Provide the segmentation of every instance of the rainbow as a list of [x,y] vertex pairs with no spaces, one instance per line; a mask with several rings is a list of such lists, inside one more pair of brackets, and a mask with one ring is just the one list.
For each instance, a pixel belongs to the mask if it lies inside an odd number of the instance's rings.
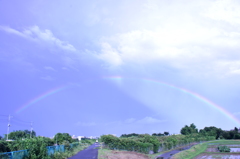
[[189,95],[199,100],[218,111],[229,119],[235,123],[239,126],[240,126],[240,121],[233,115],[225,109],[222,107],[218,105],[206,98],[202,96],[197,93],[191,91],[184,88],[179,87],[172,84],[167,83],[162,81],[150,79],[142,78],[132,78],[117,76],[112,76],[108,77],[104,77],[102,78],[107,79],[121,81],[125,79],[137,80],[141,80],[141,81],[160,85],[168,87],[172,89],[174,89]]
[[[98,79],[101,80],[112,80],[121,81],[125,79],[126,80],[139,80],[145,82],[161,85],[169,88],[174,89],[181,92],[189,95],[199,100],[218,111],[235,123],[239,126],[240,126],[240,121],[233,115],[222,107],[218,105],[206,98],[202,96],[197,93],[191,91],[184,88],[179,87],[172,84],[167,83],[162,81],[144,78],[133,78],[118,76],[105,76]],[[57,87],[47,91],[40,95],[32,99],[25,104],[23,105],[15,111],[15,113],[19,113],[38,102],[43,99],[52,95],[56,93],[64,90],[67,88],[69,88],[69,85],[62,85],[64,86]],[[89,80],[92,82],[98,80]]]
[[17,109],[15,112],[17,114],[21,112],[34,104],[41,100],[54,94],[63,90],[64,90],[69,87],[68,85],[64,85],[62,86],[61,86],[51,89],[36,97],[30,100],[26,103]]

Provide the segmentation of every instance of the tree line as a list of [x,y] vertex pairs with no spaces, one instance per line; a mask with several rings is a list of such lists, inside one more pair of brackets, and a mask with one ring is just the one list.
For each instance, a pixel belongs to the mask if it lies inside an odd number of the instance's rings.
[[195,125],[193,123],[189,125],[191,126],[186,125],[182,128],[180,132],[184,135],[188,135],[192,134],[197,133],[204,136],[215,136],[216,139],[240,139],[240,133],[238,128],[236,126],[234,129],[226,131],[227,130],[223,130],[220,128],[218,128],[214,126],[206,127],[203,128],[205,129],[200,129],[199,132]]

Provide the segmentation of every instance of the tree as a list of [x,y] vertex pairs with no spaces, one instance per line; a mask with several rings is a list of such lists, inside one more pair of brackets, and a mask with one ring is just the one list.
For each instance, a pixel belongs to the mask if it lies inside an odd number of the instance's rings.
[[164,135],[168,136],[169,134],[169,132],[164,132]]
[[209,127],[205,127],[205,128],[200,130],[199,132],[201,135],[208,136],[215,136],[217,140],[221,135],[222,135],[223,131],[221,128],[213,127],[215,126],[211,126]]
[[8,134],[8,139],[16,140],[30,138],[31,135],[32,139],[34,137],[36,137],[36,132],[33,130],[32,132],[28,130],[17,130],[19,131],[14,131]]
[[65,140],[68,141],[70,144],[72,141],[72,140],[71,136],[67,133],[57,133],[54,137],[54,142],[58,143],[56,144],[62,144],[66,142],[64,142]]
[[193,123],[189,126],[185,125],[186,126],[182,128],[180,132],[182,133],[180,134],[187,135],[195,133],[198,133],[198,130],[194,124]]
[[135,136],[135,137],[139,136],[139,134],[133,133],[129,134],[123,134],[119,137],[131,137]]

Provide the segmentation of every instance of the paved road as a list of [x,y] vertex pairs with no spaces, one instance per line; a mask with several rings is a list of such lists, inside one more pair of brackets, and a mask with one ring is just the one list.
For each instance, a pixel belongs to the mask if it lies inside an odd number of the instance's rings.
[[79,153],[74,156],[73,156],[68,159],[97,159],[98,157],[98,149],[95,148],[100,146],[101,145],[94,143],[96,144],[94,144],[90,146],[84,150],[80,151]]

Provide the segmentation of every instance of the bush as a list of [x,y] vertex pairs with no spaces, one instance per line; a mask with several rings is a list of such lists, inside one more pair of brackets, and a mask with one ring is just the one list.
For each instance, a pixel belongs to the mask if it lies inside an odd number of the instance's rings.
[[230,148],[226,146],[219,146],[218,149],[220,152],[230,152]]
[[0,153],[5,152],[10,152],[11,151],[8,145],[7,141],[0,141]]

